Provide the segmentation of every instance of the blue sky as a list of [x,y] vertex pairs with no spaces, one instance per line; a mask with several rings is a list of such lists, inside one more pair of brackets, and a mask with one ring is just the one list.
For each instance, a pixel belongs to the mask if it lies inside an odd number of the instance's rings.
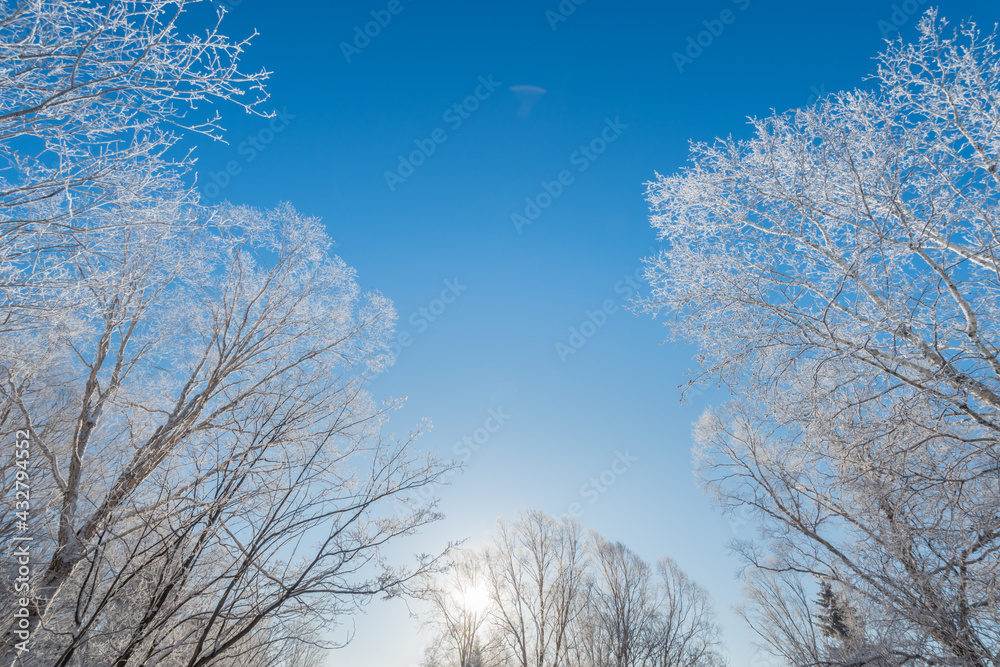
[[[204,198],[268,207],[284,200],[324,220],[344,261],[356,268],[363,288],[379,290],[395,302],[399,315],[399,361],[372,386],[379,396],[408,396],[407,406],[393,418],[400,433],[426,416],[435,427],[420,440],[421,447],[450,454],[466,439],[467,470],[440,492],[446,519],[391,552],[401,559],[463,537],[480,544],[499,517],[528,506],[559,515],[577,506],[580,523],[634,549],[650,561],[669,554],[715,597],[734,667],[751,665],[750,636],[729,608],[739,598],[738,561],[725,549],[728,539],[753,536],[750,526],[722,518],[693,483],[690,426],[705,407],[726,397],[707,390],[682,405],[677,387],[693,364],[692,349],[666,342],[658,322],[626,311],[640,259],[658,244],[647,220],[644,182],[685,165],[688,141],[749,134],[744,119],[804,105],[821,94],[863,85],[886,33],[913,38],[916,15],[931,4],[880,0],[804,3],[728,0],[692,3],[549,0],[470,3],[412,0],[280,4],[258,0],[218,0],[230,6],[224,31],[236,38],[258,31],[244,62],[272,70],[269,106],[282,113],[274,122],[224,108],[228,145],[200,140],[196,156]],[[422,658],[423,639],[405,604],[375,602],[355,622],[353,644],[332,656],[330,665],[415,667]],[[1000,18],[996,2],[955,0],[938,5],[952,22],[971,17],[988,29]],[[356,34],[378,18],[385,24],[366,42]]]

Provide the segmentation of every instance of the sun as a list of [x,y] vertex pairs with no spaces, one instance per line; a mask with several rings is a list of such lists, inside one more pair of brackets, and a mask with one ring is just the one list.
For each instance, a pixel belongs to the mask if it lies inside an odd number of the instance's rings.
[[485,612],[488,607],[490,602],[490,598],[488,590],[483,585],[473,585],[454,592],[454,596],[458,605],[468,612],[477,615]]

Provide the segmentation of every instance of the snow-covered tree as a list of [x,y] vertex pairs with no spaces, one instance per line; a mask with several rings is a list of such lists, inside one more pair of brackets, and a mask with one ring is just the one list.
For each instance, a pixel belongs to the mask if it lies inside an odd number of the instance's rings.
[[[237,61],[245,42],[231,42],[214,26],[200,35],[185,35],[177,23],[197,2],[178,0],[88,3],[80,0],[28,0],[3,3],[0,21],[0,303],[0,434],[27,433],[31,451],[29,531],[5,514],[0,536],[32,537],[31,651],[18,651],[11,635],[17,598],[12,558],[3,567],[4,665],[248,665],[315,660],[315,647],[330,646],[331,638],[317,633],[377,595],[401,595],[433,559],[423,556],[410,569],[383,561],[381,548],[438,517],[416,493],[442,473],[441,465],[413,451],[413,434],[399,439],[386,430],[386,417],[397,403],[373,400],[365,381],[391,361],[387,345],[396,317],[390,302],[378,293],[361,294],[352,270],[330,252],[331,241],[321,223],[284,205],[268,211],[236,206],[199,207],[187,171],[192,163],[180,142],[183,132],[218,134],[217,114],[196,117],[198,103],[230,99],[253,111],[263,99],[262,74],[243,75]],[[20,470],[11,458],[0,467],[5,489]]]
[[232,41],[220,32],[218,21],[200,34],[189,34],[178,27],[181,17],[193,9],[210,17],[218,11],[202,0],[151,0],[90,3],[79,0],[4,0],[0,5],[0,216],[0,267],[4,267],[0,291],[0,330],[17,330],[31,326],[37,313],[55,308],[70,312],[94,306],[86,288],[75,283],[73,273],[58,258],[101,252],[103,243],[114,240],[123,226],[154,225],[167,235],[173,218],[168,209],[196,201],[192,183],[185,177],[194,161],[180,142],[184,135],[220,137],[219,113],[208,102],[226,100],[257,114],[266,98],[262,85],[267,73],[244,74],[237,63],[247,41]]
[[[351,270],[328,253],[329,241],[319,222],[286,207],[269,213],[229,207],[165,239],[144,227],[129,228],[118,246],[74,266],[84,284],[93,273],[117,277],[92,288],[101,309],[67,316],[55,311],[49,326],[3,339],[5,429],[27,428],[36,457],[32,472],[36,562],[41,566],[34,611],[51,634],[38,633],[33,657],[41,660],[49,649],[69,659],[80,649],[92,665],[116,654],[137,664],[162,650],[179,660],[189,650],[209,657],[228,650],[264,621],[304,614],[330,620],[376,594],[399,592],[411,574],[378,564],[379,546],[435,518],[413,492],[435,480],[441,468],[410,453],[410,438],[400,442],[382,431],[390,405],[371,401],[364,388],[366,378],[387,363],[386,341],[395,315],[384,297],[359,293]],[[381,510],[395,498],[405,511]]]
[[752,508],[762,523],[762,540],[737,546],[756,567],[832,578],[864,603],[866,623],[892,630],[891,659],[904,664],[1000,665],[1000,357],[1000,234],[996,225],[1000,207],[1000,62],[995,35],[984,36],[971,24],[951,32],[932,10],[920,21],[918,42],[889,44],[869,88],[828,96],[810,107],[751,121],[752,138],[693,145],[691,167],[649,184],[649,198],[665,249],[647,264],[652,293],[644,304],[653,312],[665,312],[672,336],[698,344],[705,375],[727,384],[737,397],[730,405],[705,413],[697,428],[699,476],[726,509]]

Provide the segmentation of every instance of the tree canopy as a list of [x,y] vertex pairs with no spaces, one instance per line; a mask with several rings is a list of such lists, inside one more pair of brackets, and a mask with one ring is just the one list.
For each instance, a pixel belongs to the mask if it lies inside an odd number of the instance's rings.
[[[952,29],[931,10],[920,20],[918,41],[891,43],[878,58],[878,70],[866,88],[827,96],[811,106],[751,121],[752,138],[691,145],[691,166],[648,184],[653,224],[666,247],[646,262],[652,292],[642,305],[663,316],[672,336],[698,344],[703,377],[728,385],[735,398],[728,404],[706,412],[696,427],[698,473],[704,487],[727,509],[752,508],[762,525],[762,539],[735,545],[750,564],[765,571],[812,574],[859,599],[867,638],[850,657],[819,657],[836,665],[865,663],[995,665],[1000,659],[1000,447],[1000,307],[998,215],[1000,211],[1000,64],[995,35],[984,35],[971,23]],[[757,596],[781,593],[782,586],[763,587]]]

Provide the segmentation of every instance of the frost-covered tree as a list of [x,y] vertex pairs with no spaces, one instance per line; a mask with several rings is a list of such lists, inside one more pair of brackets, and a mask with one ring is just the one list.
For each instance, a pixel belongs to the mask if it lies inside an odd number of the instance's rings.
[[752,569],[744,574],[744,597],[736,610],[760,638],[759,649],[782,660],[782,664],[794,667],[805,665],[889,667],[893,665],[916,664],[916,653],[904,654],[893,647],[919,648],[919,637],[906,635],[906,629],[879,615],[879,607],[869,604],[865,607],[872,617],[865,617],[850,598],[846,589],[827,580],[820,580],[817,596],[809,578],[795,572],[758,569]]
[[591,667],[720,667],[725,664],[719,639],[720,632],[710,598],[706,590],[695,582],[669,557],[663,557],[653,566],[622,544],[609,542],[597,534],[592,534],[588,544],[588,593],[584,610],[575,625],[575,651],[580,657],[579,664]]
[[705,375],[727,384],[738,397],[729,406],[707,412],[697,427],[699,476],[726,509],[752,508],[762,524],[762,540],[737,546],[759,568],[831,577],[864,603],[866,621],[893,629],[892,659],[904,664],[1000,665],[1000,327],[1000,233],[996,227],[1000,206],[1000,62],[995,35],[985,37],[971,24],[951,32],[932,10],[920,21],[918,42],[891,44],[881,56],[871,87],[824,98],[811,107],[752,121],[753,138],[692,145],[692,166],[649,184],[654,224],[666,248],[647,263],[652,292],[644,305],[666,315],[672,336],[698,344]]
[[[90,3],[79,0],[4,0],[0,5],[0,218],[0,265],[4,270],[0,289],[0,329],[21,329],[32,324],[37,313],[54,308],[70,311],[93,307],[89,295],[59,258],[95,253],[125,225],[170,226],[172,218],[167,208],[196,201],[191,181],[182,179],[193,164],[190,153],[179,143],[184,134],[220,136],[219,114],[207,102],[227,100],[257,114],[265,97],[262,85],[267,73],[244,74],[237,65],[247,41],[231,41],[220,31],[218,22],[196,35],[179,29],[180,18],[193,10],[211,18],[217,11],[201,0],[151,0]],[[161,209],[162,215],[149,215],[150,209]]]
[[69,663],[143,664],[153,657],[203,665],[241,643],[257,626],[303,615],[329,621],[375,595],[399,593],[412,574],[380,563],[380,546],[436,517],[414,493],[435,480],[441,468],[412,454],[409,439],[399,441],[383,431],[387,406],[371,400],[364,389],[365,379],[387,362],[386,343],[395,315],[382,296],[360,294],[350,269],[328,253],[329,241],[320,224],[287,207],[267,213],[241,208],[225,208],[166,239],[143,227],[128,229],[118,246],[75,266],[85,284],[90,271],[118,276],[94,291],[102,309],[68,316],[55,312],[50,325],[30,334],[6,335],[3,342],[5,429],[28,428],[35,457],[32,465],[34,558],[39,573],[34,610],[48,632],[37,632],[32,659],[63,655]]
[[843,643],[849,642],[859,631],[857,614],[845,600],[835,592],[829,580],[823,578],[820,582],[820,588],[816,603],[820,610],[818,622],[822,633],[827,637],[835,641]]
[[[20,430],[30,443],[31,506],[26,529],[9,513],[0,524],[2,538],[31,537],[30,652],[18,651],[14,635],[16,562],[9,558],[2,573],[3,663],[24,665],[247,665],[315,661],[315,649],[334,645],[316,627],[330,627],[376,595],[402,595],[433,558],[421,557],[409,568],[384,561],[381,548],[438,517],[416,492],[439,477],[441,465],[413,451],[412,436],[397,438],[386,430],[386,417],[396,403],[373,400],[365,381],[390,362],[387,345],[396,317],[387,298],[360,292],[352,270],[330,252],[330,239],[320,222],[283,205],[269,211],[226,205],[207,209],[197,206],[179,131],[217,134],[217,114],[196,117],[199,102],[233,100],[253,111],[262,99],[261,74],[243,75],[236,65],[244,43],[229,41],[215,26],[199,35],[186,35],[177,23],[197,2],[178,0],[91,3],[75,0],[3,2],[0,26],[0,434],[9,441]],[[6,489],[21,470],[14,459],[3,459],[0,474]]]

